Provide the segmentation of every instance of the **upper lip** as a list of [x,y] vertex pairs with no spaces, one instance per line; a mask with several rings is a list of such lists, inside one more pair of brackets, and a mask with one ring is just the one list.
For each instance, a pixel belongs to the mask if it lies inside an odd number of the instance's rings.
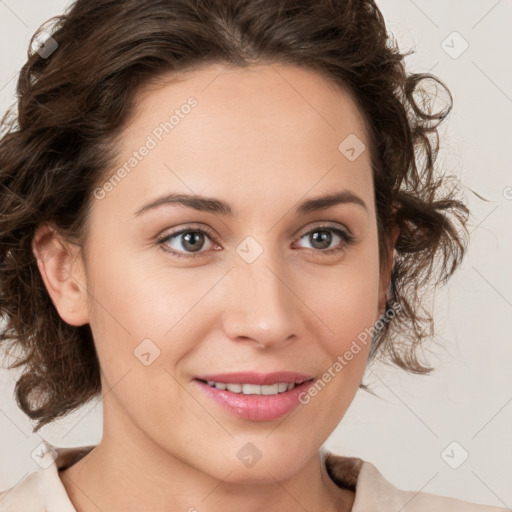
[[278,383],[291,383],[298,384],[313,379],[313,376],[295,372],[283,371],[264,374],[253,372],[241,372],[204,375],[196,376],[196,379],[224,383],[243,383],[259,385],[272,385]]

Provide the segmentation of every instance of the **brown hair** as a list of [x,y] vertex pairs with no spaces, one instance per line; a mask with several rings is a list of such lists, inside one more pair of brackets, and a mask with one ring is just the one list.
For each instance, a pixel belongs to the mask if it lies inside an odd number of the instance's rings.
[[[100,370],[89,325],[75,327],[65,323],[58,314],[44,286],[31,248],[35,227],[50,222],[73,243],[84,243],[92,192],[115,160],[116,139],[128,122],[141,87],[160,77],[214,62],[244,67],[258,61],[287,63],[315,70],[353,93],[368,126],[374,178],[381,268],[385,271],[394,227],[400,228],[386,309],[395,313],[374,333],[370,360],[376,356],[414,373],[427,373],[432,369],[420,362],[417,353],[422,341],[433,334],[433,318],[423,300],[428,292],[450,277],[464,256],[468,209],[446,185],[450,177],[433,170],[439,147],[437,126],[450,112],[453,99],[444,84],[432,74],[406,74],[404,57],[393,38],[387,33],[383,16],[372,0],[77,0],[64,15],[53,18],[34,34],[48,29],[58,46],[51,54],[29,50],[28,60],[22,68],[17,85],[17,116],[12,109],[3,117],[0,146],[0,311],[6,323],[0,339],[9,349],[20,348],[18,358],[10,367],[25,366],[16,386],[16,398],[21,409],[38,423],[34,431],[83,404],[101,391]],[[418,90],[426,100],[435,97],[422,88],[424,84],[434,85],[446,94],[446,106],[438,113],[418,100]]]

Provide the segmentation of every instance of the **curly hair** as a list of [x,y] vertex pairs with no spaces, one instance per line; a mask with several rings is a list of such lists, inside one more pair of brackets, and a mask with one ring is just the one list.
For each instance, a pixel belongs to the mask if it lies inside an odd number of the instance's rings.
[[[431,73],[406,74],[404,54],[386,28],[384,18],[373,0],[77,0],[64,14],[50,19],[35,32],[17,83],[17,101],[1,120],[0,159],[0,310],[4,323],[0,338],[8,354],[17,353],[10,367],[24,367],[15,389],[17,404],[37,424],[34,431],[85,403],[101,391],[100,369],[90,325],[74,327],[61,320],[44,286],[31,245],[36,227],[48,222],[71,242],[81,245],[85,240],[94,187],[101,183],[116,157],[116,143],[134,112],[138,92],[154,80],[211,63],[245,67],[255,62],[292,64],[316,71],[352,93],[367,123],[374,183],[381,270],[392,271],[386,310],[395,313],[373,335],[369,360],[376,357],[414,373],[428,373],[433,369],[419,361],[418,350],[426,338],[433,336],[433,317],[425,299],[430,291],[446,282],[460,263],[466,250],[468,209],[457,195],[457,181],[434,166],[439,148],[438,127],[452,109],[452,96],[444,84]],[[52,53],[33,48],[43,32],[51,34]],[[432,101],[444,90],[445,107],[435,113]],[[394,251],[393,269],[388,268],[389,251]],[[390,238],[398,227],[399,232],[394,249]]]

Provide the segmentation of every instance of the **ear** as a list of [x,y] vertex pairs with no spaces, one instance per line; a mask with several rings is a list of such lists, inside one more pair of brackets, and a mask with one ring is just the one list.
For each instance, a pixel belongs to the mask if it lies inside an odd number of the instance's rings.
[[37,260],[38,267],[49,295],[62,320],[73,326],[80,326],[88,323],[87,293],[84,268],[80,248],[65,241],[55,228],[48,225],[42,225],[37,228],[32,241],[33,253]]
[[385,313],[386,305],[391,278],[392,270],[393,272],[395,249],[396,241],[398,237],[399,233],[399,227],[394,227],[390,240],[390,250],[387,259],[386,265],[380,276],[379,291],[379,316]]

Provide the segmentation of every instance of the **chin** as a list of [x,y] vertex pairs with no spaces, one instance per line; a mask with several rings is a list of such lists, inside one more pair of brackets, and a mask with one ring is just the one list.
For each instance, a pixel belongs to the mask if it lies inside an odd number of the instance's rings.
[[244,443],[237,443],[237,449],[233,451],[234,457],[228,456],[215,458],[214,471],[216,477],[220,467],[223,473],[219,478],[228,482],[240,484],[269,484],[290,478],[306,463],[306,454],[299,453],[295,450],[283,450],[282,446],[271,447],[267,445],[259,450],[256,446],[257,440],[254,444],[250,442]]

